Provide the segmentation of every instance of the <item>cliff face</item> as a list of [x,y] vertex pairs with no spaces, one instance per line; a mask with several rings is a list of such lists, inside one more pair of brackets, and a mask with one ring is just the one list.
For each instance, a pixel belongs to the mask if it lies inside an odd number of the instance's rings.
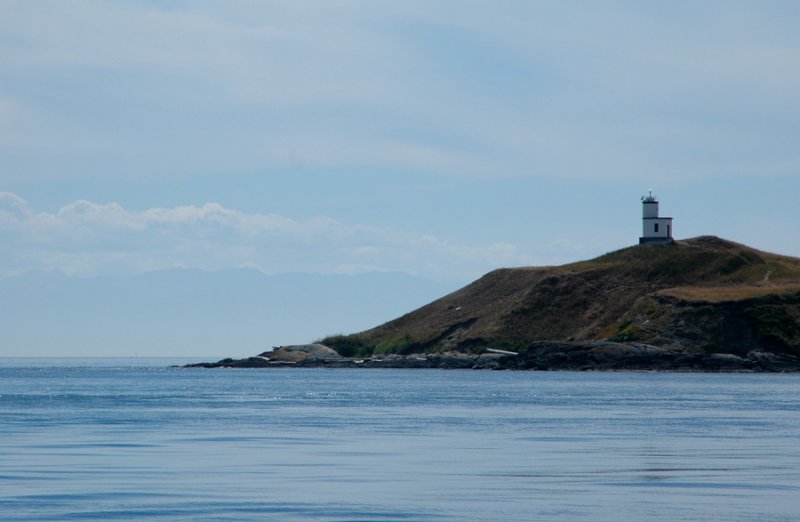
[[756,351],[800,357],[800,259],[766,253],[716,237],[704,236],[667,245],[629,247],[591,260],[555,267],[499,269],[455,292],[388,323],[354,335],[328,338],[321,342],[347,356],[387,353],[477,352],[490,347],[524,352],[534,343],[544,341],[608,341],[645,344],[678,352],[747,354]]

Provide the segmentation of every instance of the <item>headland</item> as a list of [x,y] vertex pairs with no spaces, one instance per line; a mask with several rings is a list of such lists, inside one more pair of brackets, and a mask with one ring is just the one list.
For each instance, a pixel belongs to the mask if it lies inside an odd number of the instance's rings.
[[204,364],[209,367],[272,367],[276,366],[473,368],[563,370],[759,371],[800,371],[800,259],[764,252],[710,235],[664,244],[649,244],[625,248],[590,260],[559,266],[497,269],[461,289],[401,317],[364,332],[327,337],[315,344],[319,349],[278,348],[255,357]]

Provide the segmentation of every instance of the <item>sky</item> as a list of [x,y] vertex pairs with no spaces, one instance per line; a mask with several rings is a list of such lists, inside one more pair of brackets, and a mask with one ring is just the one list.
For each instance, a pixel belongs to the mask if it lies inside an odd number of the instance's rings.
[[172,268],[211,270],[248,267],[270,274],[301,272],[353,274],[374,271],[398,271],[443,282],[465,283],[496,267],[557,264],[589,258],[636,243],[641,232],[641,196],[651,188],[661,201],[662,215],[673,216],[676,238],[713,234],[769,251],[800,256],[797,226],[800,215],[800,3],[793,1],[490,1],[112,1],[0,1],[0,278],[41,270],[82,277],[125,276]]

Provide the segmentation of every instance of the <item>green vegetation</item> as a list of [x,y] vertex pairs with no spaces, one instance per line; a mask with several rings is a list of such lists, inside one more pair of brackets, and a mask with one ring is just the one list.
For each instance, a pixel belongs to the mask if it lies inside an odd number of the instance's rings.
[[379,342],[375,348],[374,353],[377,354],[400,354],[409,352],[410,350],[415,344],[411,337],[408,333],[406,333],[398,336],[385,339]]
[[373,354],[374,347],[364,341],[357,336],[335,335],[324,338],[318,342],[335,350],[344,357],[367,357]]
[[637,325],[629,324],[614,335],[608,337],[608,340],[616,342],[633,342],[641,340]]

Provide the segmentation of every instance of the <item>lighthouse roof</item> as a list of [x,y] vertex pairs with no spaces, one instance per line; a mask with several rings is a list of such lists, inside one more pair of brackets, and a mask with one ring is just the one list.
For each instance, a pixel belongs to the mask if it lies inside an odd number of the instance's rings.
[[657,196],[653,196],[652,190],[649,190],[647,196],[642,196],[642,199],[641,197],[643,203],[657,203],[658,201]]

